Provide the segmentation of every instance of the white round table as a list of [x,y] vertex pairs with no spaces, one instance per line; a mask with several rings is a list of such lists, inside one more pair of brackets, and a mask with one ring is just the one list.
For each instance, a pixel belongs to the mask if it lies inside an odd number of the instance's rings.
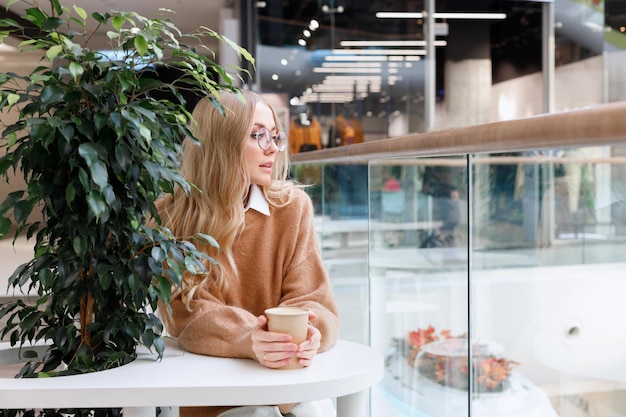
[[[337,416],[366,416],[367,390],[383,378],[383,355],[371,347],[347,341],[339,341],[336,346],[326,352],[318,354],[310,367],[294,370],[273,370],[262,366],[253,360],[211,357],[188,353],[173,345],[168,345],[163,360],[157,361],[152,353],[141,352],[136,360],[127,365],[113,369],[89,374],[37,379],[0,378],[0,403],[3,408],[106,408],[117,407],[124,408],[124,417],[155,415],[155,407],[277,404],[337,398]],[[0,366],[15,362],[16,348],[10,348],[9,343],[0,343]]]

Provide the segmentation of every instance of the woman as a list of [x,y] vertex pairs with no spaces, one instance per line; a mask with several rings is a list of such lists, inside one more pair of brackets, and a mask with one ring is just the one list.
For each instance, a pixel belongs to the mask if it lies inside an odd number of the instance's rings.
[[[184,275],[182,288],[174,294],[170,314],[166,308],[161,309],[169,333],[188,351],[206,355],[252,359],[269,368],[279,368],[288,364],[294,355],[302,366],[310,365],[316,353],[331,348],[337,340],[339,325],[338,313],[317,243],[313,223],[313,210],[311,200],[303,190],[287,179],[288,165],[287,139],[272,108],[255,93],[246,90],[243,102],[231,92],[221,92],[217,99],[225,109],[223,116],[208,99],[201,100],[194,110],[194,134],[202,143],[197,147],[187,138],[183,146],[182,174],[197,187],[188,198],[180,188],[172,195],[165,195],[157,204],[163,223],[177,236],[189,236],[201,232],[213,236],[220,245],[219,251],[210,245],[198,246],[219,262],[219,267],[207,262],[207,273],[202,275]],[[268,407],[207,407],[181,408],[182,416],[281,416],[290,412],[296,416],[325,416],[332,411],[315,412],[329,404],[316,402]],[[264,309],[278,305],[304,307],[310,309],[308,339],[299,345],[291,343],[288,335],[268,332]]]

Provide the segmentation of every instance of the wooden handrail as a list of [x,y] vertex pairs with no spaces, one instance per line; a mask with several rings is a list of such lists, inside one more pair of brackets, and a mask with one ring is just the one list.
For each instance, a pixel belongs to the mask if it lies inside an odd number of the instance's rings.
[[515,120],[495,122],[479,125],[415,134],[296,154],[292,159],[293,163],[357,162],[385,158],[408,156],[447,156],[480,153],[495,153],[531,150],[565,148],[618,144],[626,142],[626,101],[599,105],[587,108],[540,115]]

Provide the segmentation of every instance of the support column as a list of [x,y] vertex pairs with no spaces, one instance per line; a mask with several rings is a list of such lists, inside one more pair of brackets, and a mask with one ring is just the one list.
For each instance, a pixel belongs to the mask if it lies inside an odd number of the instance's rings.
[[450,20],[449,25],[448,45],[445,51],[446,57],[444,75],[445,96],[442,118],[437,124],[437,129],[466,126],[487,123],[490,116],[492,73],[490,53],[489,21]]

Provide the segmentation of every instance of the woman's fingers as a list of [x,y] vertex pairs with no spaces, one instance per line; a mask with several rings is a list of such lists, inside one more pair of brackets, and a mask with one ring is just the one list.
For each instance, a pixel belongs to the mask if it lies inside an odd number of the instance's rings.
[[[291,342],[291,337],[285,334],[266,331],[267,319],[263,316],[258,316],[258,323],[259,327],[253,331],[252,338],[252,348],[260,364],[270,368],[280,368],[289,364],[292,357],[296,357],[300,365],[305,366],[309,366],[320,347],[321,337],[320,331],[312,325],[308,326],[307,340],[297,345]],[[314,312],[312,314],[311,320],[315,318]]]

